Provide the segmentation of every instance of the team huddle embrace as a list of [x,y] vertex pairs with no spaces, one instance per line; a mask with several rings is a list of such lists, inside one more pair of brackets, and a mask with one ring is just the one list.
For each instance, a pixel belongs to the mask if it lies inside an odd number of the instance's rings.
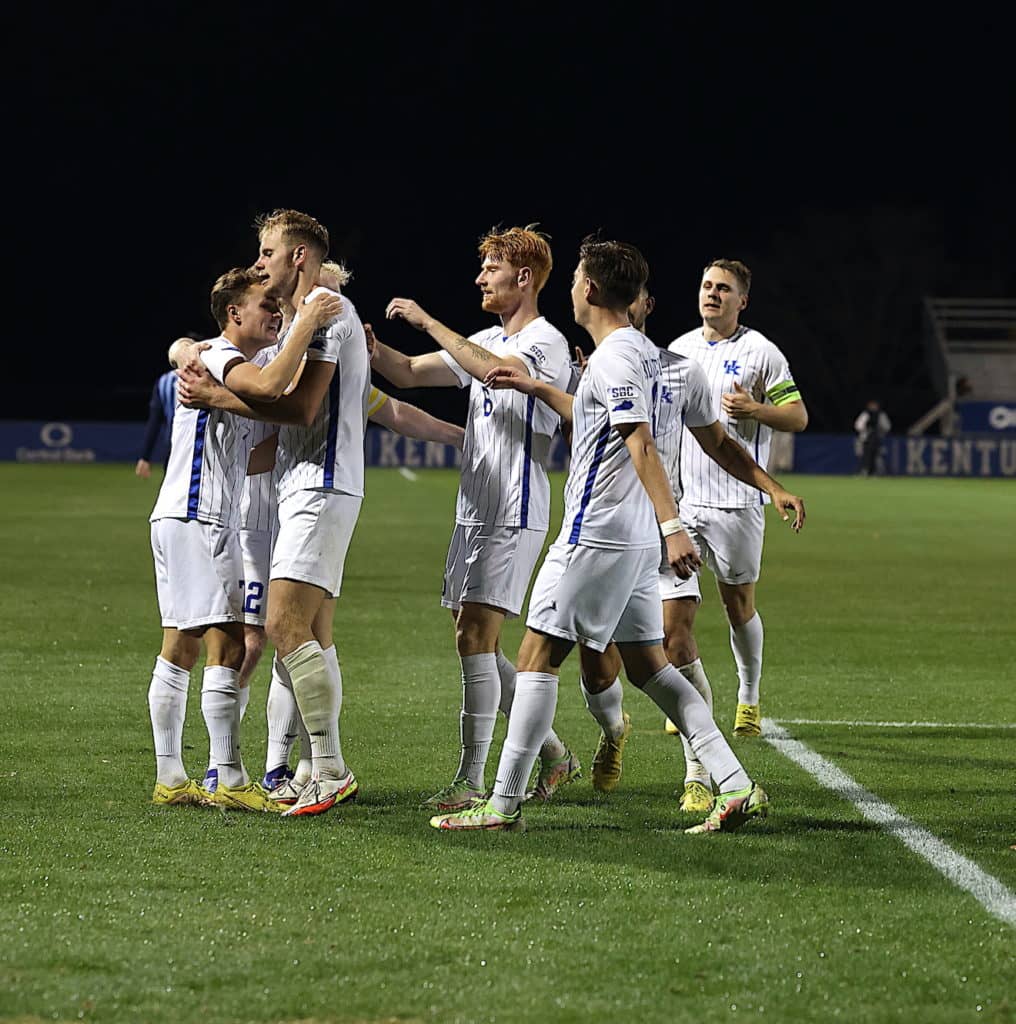
[[[340,734],[343,681],[331,629],[346,558],[364,494],[364,435],[368,418],[407,436],[456,445],[462,450],[462,471],[441,599],[454,618],[462,685],[459,764],[448,783],[423,802],[433,827],[443,831],[523,829],[526,800],[546,800],[581,773],[580,761],[553,729],[560,668],[578,645],[583,696],[602,733],[592,760],[592,785],[604,793],[617,786],[631,721],[624,709],[620,672],[657,704],[686,756],[680,811],[705,816],[689,833],[732,831],[768,811],[768,795],[746,772],[713,718],[711,689],[692,637],[702,565],[712,570],[726,611],[739,682],[734,735],[759,735],[763,630],[754,602],[767,501],[799,531],[805,506],[765,472],[772,430],[803,430],[808,416],[782,352],[737,319],[749,300],[750,272],[741,262],[721,259],[706,266],[698,294],[702,325],[661,350],[643,332],[654,305],[645,258],[632,245],[590,238],[581,245],[570,288],[575,321],[589,333],[595,351],[573,364],[565,337],[539,314],[538,299],[553,267],[548,239],[532,227],[491,231],[479,242],[481,307],[496,325],[464,337],[408,299],[393,298],[384,314],[429,334],[439,350],[410,358],[380,340],[343,291],[350,275],[328,257],[328,230],[307,214],[282,209],[258,221],[258,261],[220,276],[212,290],[210,307],[222,334],[206,343],[176,342],[169,354],[180,375],[170,461],[150,522],[163,641],[148,693],[158,773],[152,801],[308,817],[355,798],[359,784],[343,758]],[[558,429],[570,440],[571,456],[561,528],[535,576],[522,644],[513,660],[500,647],[504,621],[519,616],[550,525],[549,450]],[[252,781],[239,753],[250,678],[268,640],[275,649],[267,704],[268,744],[264,776]],[[371,369],[398,387],[469,387],[465,430],[372,388]],[[189,677],[205,646],[201,707],[209,738],[209,763],[202,782],[188,776],[181,753]],[[492,788],[486,770],[498,710],[509,722]]]

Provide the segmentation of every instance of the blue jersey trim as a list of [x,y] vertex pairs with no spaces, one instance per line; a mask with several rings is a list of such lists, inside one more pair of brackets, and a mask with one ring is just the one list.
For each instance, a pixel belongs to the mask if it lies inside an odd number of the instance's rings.
[[530,491],[530,481],[532,457],[532,446],[533,420],[535,404],[535,396],[530,395],[527,402],[524,445],[524,458],[521,493],[521,508],[520,525],[523,529],[528,527],[528,518]]
[[334,481],[334,468],[337,443],[337,435],[339,419],[340,375],[339,366],[336,362],[334,374],[329,386],[329,417],[323,479],[323,487],[332,488]]
[[598,470],[603,458],[611,428],[609,418],[598,436],[591,466],[588,472],[579,510],[574,519],[571,533],[568,542],[574,544],[578,542],[585,512],[590,501]]
[[190,483],[188,497],[187,519],[192,520],[197,518],[200,495],[200,489],[206,429],[209,414],[209,410],[203,410],[198,413],[196,424]]

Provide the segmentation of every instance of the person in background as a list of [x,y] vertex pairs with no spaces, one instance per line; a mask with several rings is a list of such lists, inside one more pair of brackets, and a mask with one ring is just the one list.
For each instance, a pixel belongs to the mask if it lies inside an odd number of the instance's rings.
[[197,338],[183,337],[177,339],[169,348],[167,354],[172,369],[160,375],[153,387],[149,405],[149,413],[139,457],[135,466],[135,475],[146,480],[151,476],[151,463],[153,454],[160,438],[165,438],[166,446],[164,470],[168,464],[169,456],[169,445],[175,408],[177,402],[176,387],[177,379],[175,354],[178,350],[181,343],[189,344]]
[[876,399],[870,399],[855,420],[854,429],[857,434],[856,451],[860,458],[859,473],[865,476],[875,476],[879,471],[880,457],[884,438],[888,435],[891,429],[891,421]]

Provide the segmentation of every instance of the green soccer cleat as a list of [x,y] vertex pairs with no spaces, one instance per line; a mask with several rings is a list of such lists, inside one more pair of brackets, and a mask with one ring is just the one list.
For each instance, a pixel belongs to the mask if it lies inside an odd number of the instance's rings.
[[262,813],[278,813],[283,809],[279,804],[269,799],[269,795],[259,783],[252,780],[245,785],[237,787],[229,787],[219,782],[215,791],[211,798],[214,805],[223,809]]
[[526,826],[520,809],[509,815],[503,814],[494,809],[490,800],[477,801],[470,808],[451,814],[433,816],[430,820],[430,825],[438,830],[449,831],[493,831],[520,832],[525,830]]
[[623,713],[624,730],[620,736],[612,739],[601,733],[593,758],[592,767],[592,787],[599,792],[609,793],[615,789],[621,777],[623,752],[631,731],[630,715]]
[[736,711],[733,732],[736,737],[756,737],[761,735],[761,717],[759,704],[751,705],[738,703]]
[[424,801],[421,806],[426,809],[443,812],[452,812],[468,808],[476,800],[484,800],[486,796],[485,792],[474,787],[463,777],[454,781]]
[[203,791],[199,783],[191,778],[182,783],[172,787],[159,783],[155,785],[151,800],[153,804],[165,806],[208,806],[209,798]]
[[679,805],[679,809],[682,813],[707,814],[714,808],[714,797],[710,789],[701,782],[692,780],[685,782]]
[[665,721],[664,729],[666,734],[675,736],[680,735],[680,731],[678,727],[671,719],[667,718]]
[[768,811],[768,797],[764,790],[756,783],[752,783],[748,788],[732,792],[718,795],[712,811],[702,823],[685,830],[686,834],[700,834],[736,831],[753,818],[766,818]]
[[560,787],[581,777],[581,767],[577,758],[570,750],[566,750],[566,754],[556,760],[545,763],[541,758],[539,762],[539,768],[535,787],[524,796],[525,801],[535,799],[545,803],[549,801]]

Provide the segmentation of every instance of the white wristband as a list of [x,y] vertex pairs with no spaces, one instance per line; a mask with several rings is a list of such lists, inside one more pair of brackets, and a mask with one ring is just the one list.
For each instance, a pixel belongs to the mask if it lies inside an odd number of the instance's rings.
[[662,522],[659,525],[662,535],[664,538],[677,533],[685,531],[685,526],[677,516],[675,518]]

